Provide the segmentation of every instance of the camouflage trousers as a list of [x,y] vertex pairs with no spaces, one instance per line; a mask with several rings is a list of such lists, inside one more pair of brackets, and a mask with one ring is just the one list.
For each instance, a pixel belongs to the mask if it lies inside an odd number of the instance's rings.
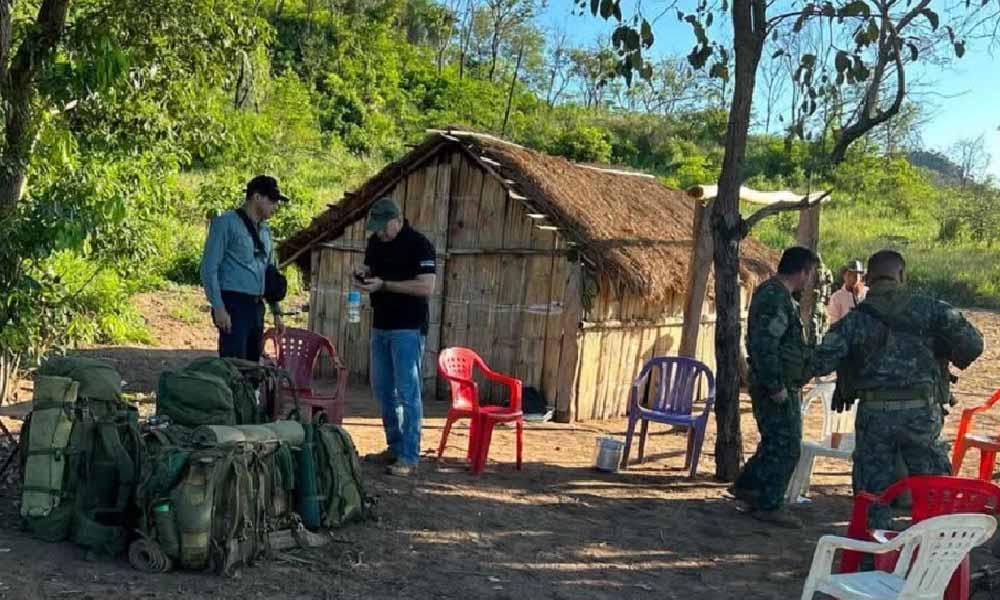
[[786,490],[801,453],[802,421],[799,389],[789,389],[787,399],[783,402],[774,402],[764,390],[752,389],[751,394],[753,412],[761,438],[755,453],[745,465],[734,485],[756,497],[756,508],[763,510],[773,510],[782,506]]
[[[879,494],[897,480],[897,455],[904,462],[909,475],[946,475],[950,473],[950,463],[947,446],[938,439],[944,422],[940,404],[929,401],[926,406],[899,410],[888,410],[866,407],[866,402],[861,402],[856,415],[856,444],[853,456],[852,480],[855,494],[861,491]],[[892,521],[889,507],[873,507],[869,513],[869,528],[887,529]]]

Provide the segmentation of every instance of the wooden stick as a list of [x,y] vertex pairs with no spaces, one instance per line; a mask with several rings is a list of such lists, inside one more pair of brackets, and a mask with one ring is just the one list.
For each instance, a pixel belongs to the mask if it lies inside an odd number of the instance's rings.
[[684,305],[682,333],[678,351],[679,356],[693,358],[697,357],[697,345],[701,324],[704,302],[706,297],[708,278],[712,263],[714,245],[709,217],[713,200],[706,203],[696,203],[693,233],[695,243],[689,265]]
[[829,190],[825,192],[801,197],[798,201],[782,201],[771,204],[760,209],[744,220],[744,236],[760,221],[769,216],[785,211],[810,209],[817,206],[832,193]]
[[[781,191],[765,192],[746,187],[740,186],[740,199],[751,203],[768,205],[783,202],[794,202],[803,200],[803,195],[790,191]],[[687,192],[689,196],[699,199],[714,199],[718,194],[718,185],[698,185],[688,188]],[[807,196],[811,202],[821,196],[827,196],[831,192],[816,192]]]

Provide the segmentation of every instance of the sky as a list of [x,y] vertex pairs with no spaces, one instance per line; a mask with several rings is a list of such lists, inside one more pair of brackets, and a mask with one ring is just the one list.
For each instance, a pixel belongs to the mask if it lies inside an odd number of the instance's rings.
[[[922,129],[922,138],[925,149],[941,151],[946,154],[954,143],[965,138],[975,138],[985,133],[986,150],[992,156],[988,172],[1000,180],[1000,65],[1000,51],[993,56],[984,42],[968,41],[966,56],[945,67],[921,66],[910,75],[929,85],[929,89],[935,93],[931,102],[935,105]],[[559,27],[567,31],[574,44],[590,47],[599,35],[613,30],[613,25],[589,14],[575,17],[575,0],[549,0],[545,13],[540,16],[540,24],[545,27]],[[689,25],[678,22],[672,11],[654,22],[653,29],[655,40],[652,54],[659,56],[671,54],[685,56],[695,42]],[[646,16],[654,16],[657,2],[648,0],[644,4]]]

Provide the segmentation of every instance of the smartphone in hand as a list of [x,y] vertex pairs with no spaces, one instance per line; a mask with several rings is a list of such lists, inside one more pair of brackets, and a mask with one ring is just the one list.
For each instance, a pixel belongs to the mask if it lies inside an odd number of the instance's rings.
[[354,278],[357,283],[364,284],[367,282],[367,278],[361,274],[357,272],[354,273]]

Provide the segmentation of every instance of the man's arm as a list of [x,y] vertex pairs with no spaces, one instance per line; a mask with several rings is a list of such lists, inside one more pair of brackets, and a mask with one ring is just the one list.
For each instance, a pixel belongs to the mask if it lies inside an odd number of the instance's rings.
[[790,325],[788,313],[785,300],[775,295],[767,298],[761,298],[756,304],[752,320],[748,325],[752,329],[748,333],[748,352],[753,365],[754,382],[773,396],[785,390],[785,380],[780,351],[781,340]]
[[[378,278],[369,279],[367,284],[359,285],[360,289],[371,293],[381,291],[418,297],[430,297],[434,292],[436,280],[436,251],[433,245],[427,240],[423,240],[413,256],[415,270],[417,274],[414,279],[402,281],[384,281]],[[369,263],[366,252],[366,265]]]
[[858,319],[856,312],[850,312],[835,324],[831,328],[824,336],[821,344],[815,348],[812,357],[812,372],[814,377],[820,377],[829,374],[837,369],[841,361],[849,355],[850,347],[851,332]]
[[219,270],[224,254],[227,234],[225,224],[220,218],[216,217],[211,221],[209,233],[205,243],[200,271],[201,281],[205,294],[213,309],[219,309],[224,307],[221,295],[221,289],[219,281]]
[[416,279],[405,281],[384,281],[381,289],[388,292],[419,297],[430,297],[434,291],[436,280],[436,274],[419,274]]
[[945,303],[939,301],[938,306],[939,313],[935,321],[935,338],[943,341],[946,347],[947,355],[950,362],[960,369],[965,369],[981,355],[984,349],[983,337],[977,328],[965,319],[961,312]]

